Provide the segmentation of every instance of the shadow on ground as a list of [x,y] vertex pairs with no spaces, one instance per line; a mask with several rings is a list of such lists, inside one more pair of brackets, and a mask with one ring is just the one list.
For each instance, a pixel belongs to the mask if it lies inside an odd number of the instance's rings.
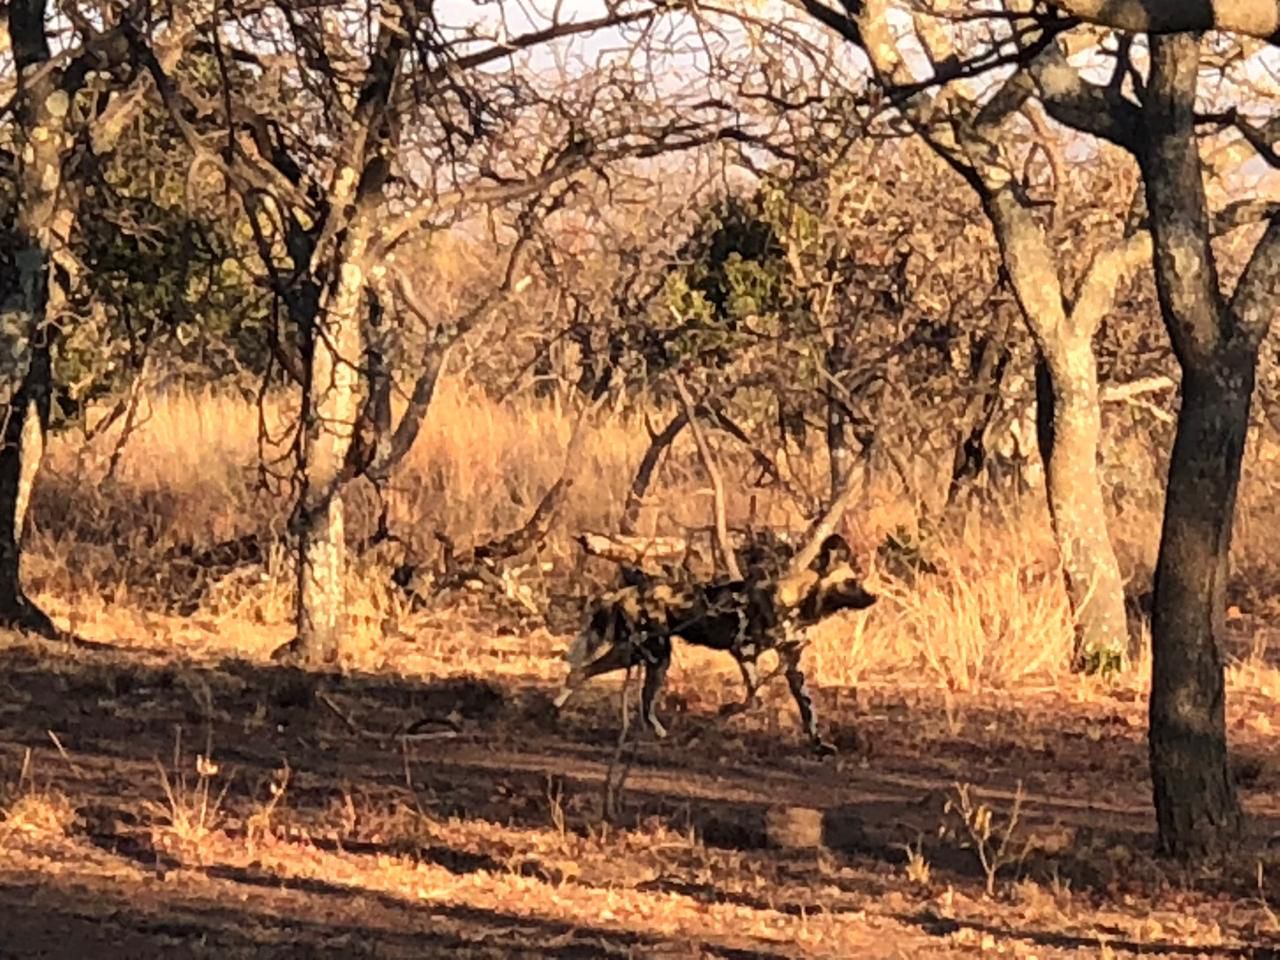
[[[836,692],[823,697],[836,740],[854,748],[831,762],[808,758],[794,729],[722,725],[671,700],[673,738],[662,743],[641,740],[618,754],[617,696],[597,689],[558,715],[545,688],[461,678],[427,682],[367,675],[321,675],[260,663],[168,664],[128,654],[18,643],[0,650],[0,783],[14,780],[30,749],[32,776],[52,781],[77,804],[84,832],[95,848],[163,877],[180,865],[141,829],[143,800],[163,805],[163,780],[194,773],[194,755],[210,748],[228,788],[223,805],[232,829],[247,830],[251,812],[264,806],[281,769],[289,769],[288,818],[317,849],[411,857],[462,877],[507,870],[557,887],[562,867],[514,851],[478,852],[380,829],[379,813],[409,810],[421,816],[589,835],[599,824],[606,783],[626,767],[625,789],[615,796],[618,828],[659,826],[766,864],[775,886],[761,893],[725,890],[697,874],[649,877],[634,887],[799,916],[815,908],[803,891],[819,884],[834,896],[878,897],[900,884],[905,844],[916,843],[931,865],[931,887],[982,884],[980,860],[955,837],[939,837],[952,784],[972,782],[1000,815],[1011,809],[1018,780],[1027,784],[1018,835],[1031,843],[1007,872],[1062,882],[1101,901],[1189,880],[1170,871],[1139,879],[1131,866],[1151,845],[1142,731],[1104,711],[1076,717],[1067,706],[1028,717],[1018,705],[978,707],[960,726],[928,705],[889,701],[851,708]],[[414,910],[414,930],[365,928],[317,919],[297,899],[360,898],[371,914],[405,907],[406,901],[325,880],[284,880],[270,871],[220,866],[205,871],[210,883],[239,892],[239,904],[165,900],[165,890],[117,902],[108,888],[88,898],[43,879],[36,890],[11,877],[0,886],[7,927],[37,946],[44,931],[63,945],[22,955],[89,956],[113,942],[128,956],[152,956],[129,938],[171,936],[217,956],[414,956],[467,950],[467,956],[663,956],[772,957],[768,950],[707,942],[677,947],[659,939],[431,903]],[[767,826],[769,810],[782,806],[821,809],[826,854],[779,849]],[[1243,897],[1255,894],[1243,877],[1227,871],[1191,880],[1202,894]],[[949,935],[972,923],[905,910],[898,920],[931,936]],[[992,930],[1062,949],[1077,947],[1068,935],[1010,930],[993,923]],[[1263,758],[1248,789],[1266,794],[1278,788],[1273,762]],[[1173,944],[1145,943],[1142,951],[1175,955],[1186,951]]]

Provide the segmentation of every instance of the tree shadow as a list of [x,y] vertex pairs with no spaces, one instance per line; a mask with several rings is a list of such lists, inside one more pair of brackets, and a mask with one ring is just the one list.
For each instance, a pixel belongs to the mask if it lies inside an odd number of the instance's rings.
[[[545,685],[464,678],[425,680],[358,673],[338,675],[234,659],[211,663],[164,662],[127,651],[79,651],[62,659],[45,646],[0,647],[0,673],[13,708],[0,711],[0,759],[8,755],[16,769],[27,747],[45,769],[55,764],[69,795],[123,816],[121,799],[145,790],[162,801],[158,767],[195,777],[194,756],[209,746],[228,780],[226,805],[241,821],[262,798],[276,771],[289,767],[289,815],[301,824],[330,825],[336,810],[356,794],[371,808],[545,830],[554,823],[581,837],[595,828],[616,749],[616,701],[610,692],[584,693],[585,705],[562,716],[553,711]],[[897,752],[896,730],[914,719],[904,712],[878,718],[879,753],[823,763],[804,756],[798,733],[735,732],[716,727],[714,718],[684,713],[680,726],[695,732],[702,723],[712,732],[671,743],[635,742],[628,753],[630,764],[618,827],[643,828],[657,821],[710,847],[738,851],[781,865],[789,854],[773,847],[765,821],[777,804],[821,809],[823,842],[834,857],[895,870],[905,862],[904,843],[921,843],[935,874],[970,883],[983,879],[974,853],[936,838],[957,762],[972,764],[999,808],[1008,805],[1014,782],[1031,767],[1034,754],[950,738],[939,751]],[[1125,809],[1092,802],[1087,779],[1078,797],[1029,792],[1024,815],[1028,829],[1057,824],[1088,833],[1087,849],[1032,854],[1020,868],[1031,877],[1066,876],[1075,890],[1107,895],[1116,874],[1097,868],[1098,849],[1122,846],[1141,852],[1152,848],[1151,818],[1145,801]],[[342,837],[341,848],[353,852],[406,853],[459,874],[495,869],[493,857],[449,849],[419,836],[395,842],[355,834]],[[89,830],[95,844],[150,867],[157,856],[132,829]],[[832,880],[828,886],[874,894],[875,882],[864,872],[855,881]],[[836,714],[837,735],[851,738],[857,722]],[[1034,757],[1043,764],[1072,762],[1076,753]],[[312,830],[317,845],[337,844]],[[1097,752],[1097,745],[1084,740],[1078,750]]]
[[[531,915],[405,899],[315,879],[286,879],[264,872],[221,868],[209,871],[210,879],[244,889],[243,896],[230,898],[235,906],[195,899],[156,905],[118,897],[108,890],[62,889],[56,882],[0,887],[0,903],[6,914],[6,950],[19,951],[14,955],[75,958],[107,955],[106,950],[138,959],[173,956],[174,941],[200,944],[203,953],[214,956],[283,958],[312,957],[416,957],[446,955],[497,957],[547,956],[575,958],[688,955],[688,944],[602,926],[580,926]],[[696,943],[703,956],[733,960],[777,960],[784,955],[765,949],[706,942]],[[408,918],[405,929],[349,919],[353,900],[361,913]],[[321,904],[319,914],[327,919],[315,919],[314,898],[327,898],[335,907]],[[288,894],[305,894],[304,906]]]
[[[1205,945],[1183,944],[1158,940],[1136,941],[1117,928],[1102,928],[1097,935],[1084,935],[1055,931],[1031,929],[1011,925],[945,917],[929,910],[915,913],[895,914],[894,918],[905,925],[915,926],[932,936],[945,937],[966,929],[1000,938],[1028,941],[1042,947],[1064,950],[1099,951],[1104,945],[1112,952],[1121,951],[1143,956],[1202,957],[1207,956]],[[1214,947],[1212,956],[1245,960],[1275,960],[1280,954],[1276,947],[1255,945],[1250,947]]]

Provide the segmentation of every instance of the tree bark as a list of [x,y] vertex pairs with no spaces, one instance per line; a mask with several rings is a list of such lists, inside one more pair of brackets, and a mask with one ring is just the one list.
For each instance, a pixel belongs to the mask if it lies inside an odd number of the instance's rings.
[[1130,2],[1115,2],[1111,0],[1050,0],[1050,4],[1069,16],[1110,28],[1135,33],[1165,34],[1199,32],[1210,30],[1241,34],[1267,40],[1273,44],[1280,43],[1280,9],[1273,0],[1179,0],[1175,2],[1148,2],[1141,0]]
[[345,616],[345,516],[341,472],[353,439],[359,407],[360,364],[362,357],[361,315],[365,280],[362,262],[368,239],[367,230],[358,222],[347,237],[338,275],[317,316],[310,353],[304,426],[302,493],[297,528],[298,544],[297,634],[291,650],[300,660],[315,665],[334,663],[339,656]]
[[1127,622],[1124,605],[1123,582],[1106,524],[1106,506],[1099,467],[1101,425],[1096,359],[1089,339],[1062,338],[1052,356],[1042,363],[1050,399],[1047,431],[1039,430],[1049,511],[1059,549],[1069,601],[1076,617],[1072,669],[1092,673],[1119,669],[1127,653]]
[[42,461],[51,406],[53,320],[66,306],[68,277],[55,263],[57,248],[68,241],[75,214],[67,204],[62,174],[64,151],[69,147],[65,124],[71,96],[61,88],[63,70],[49,68],[50,52],[44,28],[45,4],[42,0],[24,0],[10,4],[8,22],[18,80],[17,107],[19,138],[17,146],[16,291],[4,311],[14,318],[18,363],[6,372],[4,421],[0,439],[0,623],[55,637],[57,632],[49,618],[28,600],[21,583],[21,545],[33,488]]
[[380,25],[347,129],[347,139],[326,195],[327,214],[310,255],[310,275],[324,285],[309,335],[299,471],[300,493],[294,519],[297,538],[296,637],[273,654],[279,659],[298,660],[314,666],[336,663],[341,652],[345,621],[345,516],[343,488],[349,477],[345,467],[353,444],[360,408],[367,274],[373,254],[374,223],[390,168],[386,154],[393,132],[393,98],[403,59],[423,15],[416,4],[391,5]]
[[1225,597],[1232,523],[1253,385],[1253,356],[1242,356],[1216,370],[1186,370],[1182,386],[1182,399],[1169,473],[1163,527],[1154,585],[1153,618],[1153,680],[1149,708],[1150,723],[1149,744],[1154,796],[1161,849],[1169,855],[1192,858],[1232,842],[1242,822],[1228,767],[1223,656]]
[[1118,276],[1134,251],[1129,245],[1099,255],[1088,269],[1074,305],[1068,306],[1049,244],[1031,213],[1008,188],[990,191],[984,199],[1015,294],[1038,349],[1037,392],[1042,409],[1038,410],[1037,431],[1045,473],[1046,495],[1075,626],[1071,667],[1088,672],[1116,669],[1127,655],[1128,641],[1122,578],[1106,524],[1106,509],[1099,466],[1101,423],[1096,361],[1091,339],[1118,283]]
[[1153,793],[1162,852],[1184,859],[1232,845],[1243,820],[1228,769],[1222,646],[1231,531],[1259,344],[1266,325],[1250,295],[1264,285],[1274,306],[1274,269],[1266,262],[1275,224],[1260,244],[1236,291],[1244,299],[1242,316],[1223,302],[1213,255],[1194,114],[1199,56],[1199,37],[1152,37],[1152,69],[1143,109],[1146,133],[1139,155],[1151,219],[1157,287],[1163,317],[1183,372],[1182,399],[1168,477],[1165,512],[1154,586],[1152,634],[1153,664],[1149,740]]

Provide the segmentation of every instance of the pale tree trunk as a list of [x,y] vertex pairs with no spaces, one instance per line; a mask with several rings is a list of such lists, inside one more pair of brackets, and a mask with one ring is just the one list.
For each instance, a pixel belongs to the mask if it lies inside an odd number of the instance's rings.
[[310,664],[334,663],[340,654],[345,614],[345,523],[342,470],[352,442],[359,408],[360,363],[363,355],[361,334],[364,282],[362,260],[368,236],[348,236],[342,264],[330,293],[323,298],[311,334],[305,399],[302,486],[297,519],[298,555],[296,607],[297,633],[292,652]]
[[[1015,170],[1000,148],[1002,122],[1024,105],[1031,91],[1016,73],[983,107],[966,117],[951,109],[948,124],[935,125],[929,99],[903,99],[897,104],[925,142],[976,191],[992,224],[1020,309],[1045,363],[1053,399],[1054,448],[1045,463],[1047,496],[1075,625],[1072,665],[1083,668],[1110,668],[1124,661],[1128,645],[1121,577],[1106,527],[1098,455],[1100,420],[1092,336],[1111,303],[1123,271],[1134,263],[1134,245],[1130,240],[1094,259],[1072,303],[1068,300],[1051,245],[1022,194]],[[858,18],[858,39],[881,79],[907,86],[915,80],[899,51],[889,20],[887,0],[867,0]],[[935,68],[955,54],[948,35],[926,16],[913,19],[917,35]]]
[[1129,651],[1122,578],[1106,524],[1106,506],[1099,466],[1101,425],[1096,359],[1091,340],[1123,276],[1146,255],[1150,244],[1141,238],[1127,240],[1097,256],[1088,268],[1073,303],[1066,301],[1052,252],[1042,229],[1009,187],[988,190],[985,201],[1014,291],[1039,352],[1040,395],[1051,402],[1038,413],[1038,435],[1045,474],[1046,495],[1075,626],[1072,667],[1086,672],[1107,671],[1121,667]]
[[329,212],[310,257],[310,275],[325,282],[313,322],[309,325],[302,416],[303,441],[300,453],[300,491],[294,518],[297,543],[296,637],[273,654],[277,659],[298,660],[314,666],[336,663],[341,656],[346,615],[345,592],[346,563],[344,485],[364,468],[347,462],[349,455],[363,456],[353,446],[360,409],[367,277],[375,219],[390,166],[385,154],[391,133],[389,111],[402,59],[421,16],[415,4],[388,7],[387,16],[398,13],[397,22],[382,21],[348,128],[348,136],[326,198]]
[[1098,464],[1101,428],[1096,362],[1090,339],[1063,338],[1043,361],[1051,399],[1050,430],[1041,437],[1052,441],[1040,449],[1044,469],[1048,503],[1076,628],[1072,668],[1090,673],[1119,669],[1127,653],[1128,640],[1122,578],[1106,524],[1106,507]]

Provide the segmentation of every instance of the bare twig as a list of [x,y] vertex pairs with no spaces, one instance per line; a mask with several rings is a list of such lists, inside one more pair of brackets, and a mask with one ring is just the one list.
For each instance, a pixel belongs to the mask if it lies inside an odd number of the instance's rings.
[[628,537],[636,534],[640,510],[654,471],[664,451],[668,449],[689,421],[688,414],[682,411],[674,416],[664,429],[652,436],[650,443],[633,479],[627,498],[620,527],[622,533]]
[[605,820],[613,821],[618,814],[625,783],[634,761],[634,749],[626,756],[626,750],[630,728],[630,711],[629,694],[632,683],[633,669],[628,667],[620,694],[621,723],[616,745],[604,778],[602,805],[602,813]]
[[857,472],[851,472],[839,494],[812,528],[805,542],[791,562],[789,572],[794,575],[807,568],[818,555],[822,542],[834,532],[846,513],[858,484]]
[[675,375],[674,382],[702,461],[711,481],[713,490],[716,546],[725,570],[733,580],[741,580],[743,576],[728,536],[724,486],[722,477],[706,439],[705,435],[697,421],[695,406],[682,377]]
[[326,693],[321,692],[316,695],[320,702],[339,718],[349,731],[360,738],[386,744],[394,740],[421,742],[456,738],[461,734],[457,728],[424,732],[415,729],[429,722],[451,722],[437,718],[422,718],[399,731],[383,732],[375,731],[357,722],[350,714],[345,711]]

